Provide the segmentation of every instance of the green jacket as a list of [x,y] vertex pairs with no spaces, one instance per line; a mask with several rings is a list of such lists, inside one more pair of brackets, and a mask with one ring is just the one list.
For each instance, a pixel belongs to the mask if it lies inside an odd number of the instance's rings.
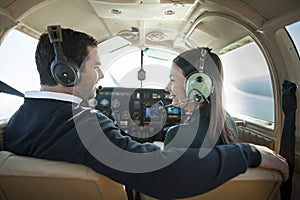
[[[172,147],[183,148],[188,148],[186,147],[195,148],[199,148],[201,147],[207,133],[209,125],[209,118],[207,114],[200,109],[200,115],[199,120],[195,120],[194,114],[192,114],[192,115],[188,121],[183,124],[177,125],[170,128],[167,132],[165,136],[164,145],[166,149],[168,149]],[[238,139],[238,130],[235,122],[233,118],[226,111],[226,117],[227,119],[230,123],[230,125],[236,136]],[[215,140],[217,145],[221,144],[225,144],[224,143],[219,135],[217,135],[219,138]],[[196,132],[193,130],[197,130]]]

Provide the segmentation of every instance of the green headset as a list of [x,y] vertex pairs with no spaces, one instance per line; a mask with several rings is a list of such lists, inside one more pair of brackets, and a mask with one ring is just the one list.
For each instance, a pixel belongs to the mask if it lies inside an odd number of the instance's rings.
[[207,48],[198,48],[200,55],[199,53],[199,58],[197,61],[197,72],[194,72],[188,75],[185,81],[185,92],[188,99],[192,99],[196,102],[201,103],[210,103],[209,98],[212,93],[213,93],[214,89],[213,82],[211,78],[208,74],[204,73],[204,68],[205,62],[209,56],[209,51],[211,51]]
[[50,69],[53,77],[57,82],[64,86],[71,87],[78,84],[78,83],[80,79],[80,72],[79,67],[73,59],[67,58],[64,54],[62,50],[62,44],[63,40],[61,28],[58,24],[53,26],[48,26],[47,28],[50,41],[53,45],[54,50],[55,54],[55,59],[52,61]]

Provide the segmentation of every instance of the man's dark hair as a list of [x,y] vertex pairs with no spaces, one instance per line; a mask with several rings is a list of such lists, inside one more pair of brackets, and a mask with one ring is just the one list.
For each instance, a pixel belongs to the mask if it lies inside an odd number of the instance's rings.
[[[89,53],[87,47],[90,46],[96,47],[98,43],[96,39],[82,32],[75,31],[70,29],[62,29],[63,42],[62,43],[62,50],[65,56],[75,61],[76,64],[80,67],[80,66]],[[55,55],[53,46],[50,42],[48,35],[48,33],[45,33],[40,36],[35,55],[36,65],[37,65],[37,69],[40,75],[40,84],[45,85],[53,86],[57,85],[57,83],[51,74],[50,65],[51,67],[51,62],[55,59]]]

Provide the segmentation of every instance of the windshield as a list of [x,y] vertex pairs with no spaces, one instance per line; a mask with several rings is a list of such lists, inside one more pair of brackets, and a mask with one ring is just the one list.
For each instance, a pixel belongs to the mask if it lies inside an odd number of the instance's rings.
[[[173,58],[176,56],[176,52],[163,52],[160,50],[149,50],[147,49],[142,52],[139,48],[133,47],[133,51],[120,57],[112,63],[103,62],[108,64],[105,67],[104,71],[105,77],[101,82],[104,87],[115,87],[138,88],[146,88],[163,89],[167,84],[169,80],[169,74],[172,63]],[[145,80],[141,79],[138,75],[140,70],[143,70],[145,74]],[[168,56],[165,55],[168,54]]]

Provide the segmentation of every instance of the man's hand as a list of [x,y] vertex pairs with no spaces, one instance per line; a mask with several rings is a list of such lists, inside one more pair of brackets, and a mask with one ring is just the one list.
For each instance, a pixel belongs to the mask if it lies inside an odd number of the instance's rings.
[[256,145],[252,144],[261,154],[261,162],[259,167],[270,169],[278,170],[281,174],[283,176],[283,180],[285,181],[288,179],[289,175],[289,169],[288,164],[285,158],[284,158],[277,153],[270,149],[264,146]]

